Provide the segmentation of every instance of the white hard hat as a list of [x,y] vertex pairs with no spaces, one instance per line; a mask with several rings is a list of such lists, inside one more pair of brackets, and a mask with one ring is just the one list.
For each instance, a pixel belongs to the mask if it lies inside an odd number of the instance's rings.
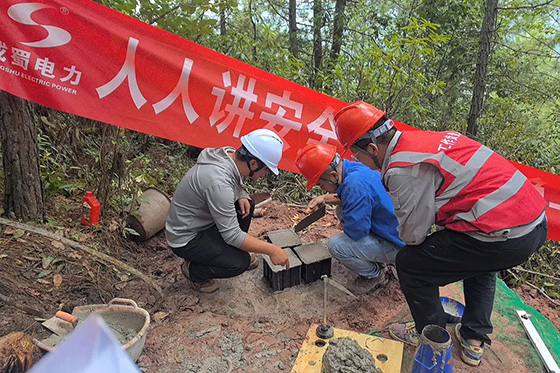
[[267,129],[257,129],[240,138],[241,142],[250,153],[264,163],[275,175],[279,175],[278,165],[282,157],[283,149],[283,141],[274,131]]

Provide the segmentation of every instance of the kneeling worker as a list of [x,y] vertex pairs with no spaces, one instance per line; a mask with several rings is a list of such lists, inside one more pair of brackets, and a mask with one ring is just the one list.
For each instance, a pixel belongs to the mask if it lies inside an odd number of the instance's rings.
[[195,165],[188,171],[179,184],[173,197],[166,223],[166,235],[168,243],[174,253],[185,260],[181,267],[182,273],[192,284],[195,290],[206,293],[218,291],[218,284],[212,279],[234,277],[258,266],[258,258],[248,253],[260,253],[269,255],[273,264],[289,266],[288,257],[282,248],[258,239],[248,234],[254,206],[247,193],[242,190],[242,177],[248,177],[254,180],[267,174],[271,171],[277,175],[283,149],[283,142],[277,134],[267,129],[258,129],[240,138],[243,145],[237,149],[231,147],[209,148],[201,152]]
[[314,198],[309,204],[309,208],[325,203],[338,205],[337,210],[341,210],[341,219],[344,225],[344,233],[333,237],[329,240],[328,247],[332,255],[348,268],[359,275],[356,286],[369,291],[385,283],[385,272],[382,263],[394,263],[397,252],[405,244],[399,239],[397,231],[398,222],[393,212],[393,205],[390,197],[385,190],[381,182],[380,174],[359,163],[341,159],[334,146],[318,143],[308,145],[299,152],[296,165],[307,181],[308,190],[317,184],[322,190],[331,193]]

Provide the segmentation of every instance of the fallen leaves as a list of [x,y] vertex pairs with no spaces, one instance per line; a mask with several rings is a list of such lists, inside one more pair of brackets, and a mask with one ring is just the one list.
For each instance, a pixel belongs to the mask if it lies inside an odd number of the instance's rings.
[[22,259],[23,258],[32,262],[40,262],[41,260],[40,258],[28,256],[22,255]]
[[26,232],[22,229],[16,229],[12,227],[8,227],[4,230],[4,234],[6,235],[10,235],[17,239],[17,238],[21,238],[25,233]]
[[54,259],[51,255],[46,255],[42,256],[42,267],[43,269],[47,269],[51,264]]
[[163,311],[159,311],[154,314],[153,317],[155,321],[161,321],[167,317],[168,317],[169,314],[168,313]]
[[55,274],[53,277],[53,282],[54,286],[59,287],[60,287],[61,284],[63,279],[62,280],[62,275],[58,274]]
[[61,242],[56,240],[52,240],[54,241],[51,241],[51,245],[56,248],[59,249],[64,249],[64,244]]

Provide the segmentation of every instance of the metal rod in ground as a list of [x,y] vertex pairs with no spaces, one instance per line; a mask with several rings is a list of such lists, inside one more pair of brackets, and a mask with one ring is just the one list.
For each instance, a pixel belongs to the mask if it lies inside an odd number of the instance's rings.
[[326,326],[327,324],[326,316],[327,314],[327,300],[328,276],[324,275],[322,275],[321,278],[323,280],[324,286],[324,298],[323,317],[323,325]]

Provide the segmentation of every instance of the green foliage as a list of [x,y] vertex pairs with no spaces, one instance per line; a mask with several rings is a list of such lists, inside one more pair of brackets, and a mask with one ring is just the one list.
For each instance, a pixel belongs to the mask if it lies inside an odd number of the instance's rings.
[[324,193],[317,186],[310,191],[307,190],[306,181],[301,175],[283,171],[277,176],[271,174],[266,177],[262,178],[255,181],[248,179],[244,181],[245,187],[250,194],[264,192],[271,193],[272,199],[285,203],[300,205],[306,205],[313,198]]
[[61,151],[51,143],[47,135],[40,133],[38,141],[40,156],[40,165],[41,173],[44,185],[46,191],[52,193],[64,192],[68,195],[72,195],[77,189],[83,189],[83,183],[79,180],[74,183],[68,183],[68,176],[78,169],[78,166],[73,166],[67,154]]
[[553,298],[560,299],[560,276],[557,275],[560,273],[560,244],[557,242],[547,241],[542,248],[532,255],[527,262],[505,273],[504,278],[510,286],[519,286],[529,282],[534,287],[539,288],[548,295]]

